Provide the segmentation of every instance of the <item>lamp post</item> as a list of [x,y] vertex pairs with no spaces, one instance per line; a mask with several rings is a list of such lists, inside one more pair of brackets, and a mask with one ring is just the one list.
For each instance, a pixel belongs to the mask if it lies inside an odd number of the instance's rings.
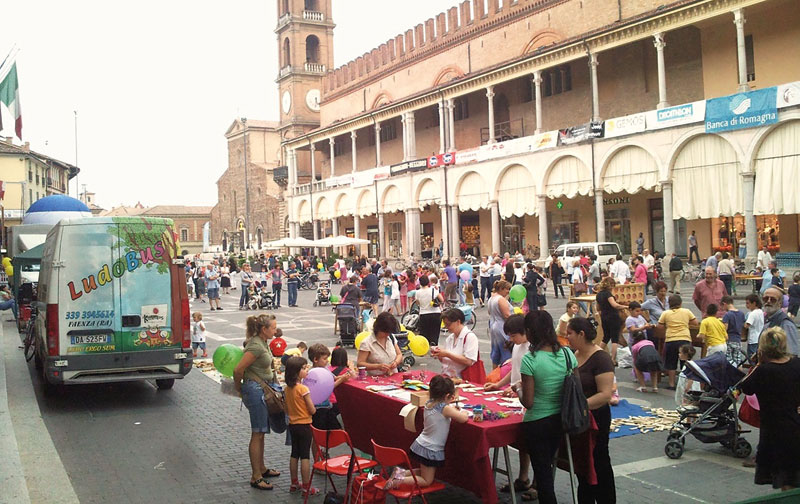
[[243,133],[244,147],[243,151],[244,155],[244,167],[245,189],[245,234],[244,238],[246,250],[246,257],[249,253],[250,246],[249,235],[250,224],[249,205],[249,184],[248,175],[247,152],[247,136],[246,134],[247,128],[246,124],[247,120],[244,116],[242,119],[243,127]]

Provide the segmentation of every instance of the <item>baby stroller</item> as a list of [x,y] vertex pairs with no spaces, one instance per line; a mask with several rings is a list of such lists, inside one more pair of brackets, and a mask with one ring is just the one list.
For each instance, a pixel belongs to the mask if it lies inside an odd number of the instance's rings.
[[326,304],[330,304],[330,296],[331,294],[330,283],[325,281],[321,281],[318,286],[316,292],[316,298],[313,304],[314,307],[319,306]]
[[408,331],[397,333],[392,334],[401,350],[403,357],[403,362],[398,368],[399,373],[409,370],[416,362],[414,355],[409,346]]
[[416,332],[418,328],[419,320],[420,307],[418,302],[413,301],[410,306],[408,311],[400,317],[400,323],[409,330]]
[[247,296],[246,307],[250,310],[257,310],[259,307],[260,295],[260,291],[255,288],[252,284],[248,289]]
[[360,317],[357,306],[346,303],[342,303],[333,306],[335,312],[338,326],[339,336],[337,346],[346,346],[355,347],[355,338],[359,331],[360,321]]
[[269,291],[265,284],[261,289],[259,293],[258,304],[259,308],[266,309],[272,309],[276,308],[273,293]]
[[688,361],[683,372],[688,379],[699,381],[703,386],[702,392],[689,392],[693,404],[677,408],[680,418],[672,426],[664,449],[667,456],[672,459],[678,459],[683,455],[686,436],[691,433],[695,438],[704,443],[719,443],[732,450],[734,457],[747,458],[752,452],[751,444],[740,435],[751,431],[739,429],[737,406],[738,389],[745,375],[727,361],[725,353],[715,353],[705,358],[695,361]]

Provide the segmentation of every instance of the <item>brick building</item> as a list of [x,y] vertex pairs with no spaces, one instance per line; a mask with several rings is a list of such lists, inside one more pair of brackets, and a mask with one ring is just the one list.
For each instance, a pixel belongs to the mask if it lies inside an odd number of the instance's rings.
[[[169,218],[173,220],[175,230],[178,234],[181,251],[190,254],[203,252],[203,238],[204,226],[211,223],[212,207],[208,206],[157,205],[146,209],[139,214],[144,217],[156,217]],[[211,226],[209,232],[214,232]]]
[[[527,250],[531,254],[568,242],[613,240],[629,253],[640,231],[650,249],[687,253],[687,234],[696,229],[702,256],[745,243],[748,257],[764,244],[782,251],[800,250],[800,201],[792,192],[800,182],[800,54],[800,3],[793,0],[483,0],[465,1],[372,49],[338,69],[303,65],[304,79],[309,70],[320,72],[319,126],[283,138],[283,156],[288,166],[290,235],[302,234],[302,227],[312,225],[315,235],[348,234],[371,240],[366,252],[373,256],[427,255],[443,239],[447,256],[463,242],[475,252]],[[330,51],[308,51],[310,35],[332,47],[332,40],[319,36],[332,28],[330,0],[317,2],[279,1],[278,41],[283,52],[330,59]],[[317,105],[305,87],[285,100],[280,122],[292,121],[291,104],[311,110]],[[302,63],[281,61],[279,84]]]
[[[227,170],[217,179],[218,195],[217,203],[211,210],[211,245],[222,249],[239,251],[248,240],[253,248],[260,249],[262,243],[285,236],[286,220],[284,195],[285,187],[285,175],[281,179],[280,158],[280,136],[277,123],[248,119],[236,119],[226,132],[229,158]],[[245,184],[245,143],[246,151],[248,184]],[[246,219],[246,209],[249,205],[250,219]]]

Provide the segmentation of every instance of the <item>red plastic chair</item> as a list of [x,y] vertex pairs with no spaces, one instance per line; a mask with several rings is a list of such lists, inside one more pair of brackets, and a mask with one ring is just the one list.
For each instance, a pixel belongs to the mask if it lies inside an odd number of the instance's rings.
[[[398,448],[388,447],[384,447],[371,440],[374,450],[375,461],[382,466],[381,476],[386,480],[392,475],[386,471],[393,466],[402,466],[409,469],[413,469],[407,454],[404,450]],[[425,495],[431,493],[443,490],[446,488],[443,483],[434,481],[429,487],[420,487],[416,476],[412,470],[412,475],[414,482],[413,486],[406,486],[391,488],[387,492],[394,497],[397,503],[401,499],[408,499],[409,504],[414,497],[420,496],[424,504],[428,504]],[[376,485],[380,489],[384,491],[385,481]]]
[[[318,472],[325,473],[335,492],[336,488],[331,475],[347,476],[350,459],[354,454],[353,446],[349,435],[343,430],[332,430],[328,431],[316,429],[312,425],[312,433],[315,446],[314,457],[310,481],[313,481],[314,473]],[[353,466],[353,476],[364,469],[379,465],[376,461],[355,457],[355,462]],[[351,453],[330,458],[326,458],[327,452],[332,448],[343,445],[345,443],[350,449]],[[308,494],[305,495],[304,504],[308,502]],[[345,490],[349,492],[349,488]]]

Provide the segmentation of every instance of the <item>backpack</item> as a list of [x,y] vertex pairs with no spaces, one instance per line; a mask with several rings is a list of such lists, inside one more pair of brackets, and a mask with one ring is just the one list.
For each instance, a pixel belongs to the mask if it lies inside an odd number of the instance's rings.
[[567,349],[562,347],[566,361],[567,373],[564,379],[563,386],[561,414],[561,418],[562,428],[565,433],[570,435],[583,433],[590,427],[590,420],[588,403],[583,391],[577,367],[573,369],[571,362],[567,353]]

